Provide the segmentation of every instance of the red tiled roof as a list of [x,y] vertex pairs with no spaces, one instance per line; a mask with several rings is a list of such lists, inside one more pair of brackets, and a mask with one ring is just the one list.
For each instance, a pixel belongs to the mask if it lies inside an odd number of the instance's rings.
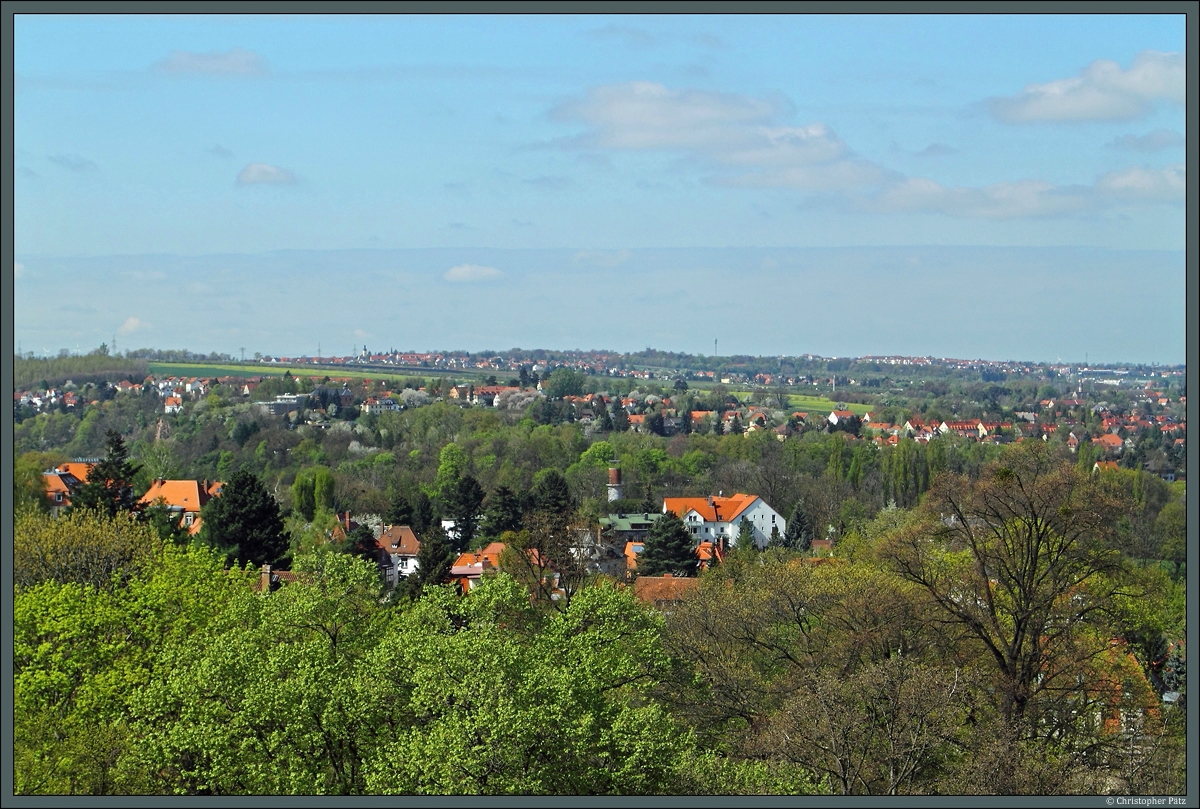
[[694,509],[706,522],[729,522],[758,499],[756,495],[738,493],[731,497],[694,497],[664,498],[664,510],[673,512],[681,518]]
[[637,578],[634,583],[634,595],[641,601],[658,606],[667,606],[678,602],[697,586],[698,580],[694,578],[666,576],[654,577],[645,576]]

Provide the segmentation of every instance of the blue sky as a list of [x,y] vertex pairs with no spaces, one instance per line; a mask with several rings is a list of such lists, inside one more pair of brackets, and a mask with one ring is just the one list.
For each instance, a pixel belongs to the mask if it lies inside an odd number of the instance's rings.
[[[315,354],[317,341],[377,348],[645,347],[707,352],[718,335],[724,352],[830,355],[900,353],[1007,358],[1184,361],[1184,22],[1182,16],[57,16],[18,16],[15,27],[15,242],[16,336],[26,350],[118,344]],[[1105,327],[1111,298],[1128,322],[1154,322],[1155,335]]]

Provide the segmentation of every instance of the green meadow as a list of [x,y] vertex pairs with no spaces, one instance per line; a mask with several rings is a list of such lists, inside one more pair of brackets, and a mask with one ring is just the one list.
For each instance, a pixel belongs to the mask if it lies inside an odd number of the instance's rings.
[[332,380],[360,379],[385,380],[400,380],[416,377],[429,378],[444,377],[463,378],[476,376],[473,372],[457,369],[453,371],[429,369],[413,369],[409,371],[386,372],[353,368],[332,368],[301,366],[269,365],[202,364],[149,362],[149,372],[155,376],[210,377],[235,376],[249,377],[270,376],[282,376],[288,372],[298,378],[322,380],[327,376]]

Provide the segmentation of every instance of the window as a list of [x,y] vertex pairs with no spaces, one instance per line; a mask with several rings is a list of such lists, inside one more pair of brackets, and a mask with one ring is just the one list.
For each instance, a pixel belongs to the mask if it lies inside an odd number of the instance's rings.
[[63,494],[60,492],[56,492],[54,498],[55,496],[55,502],[60,504],[63,500]]
[[772,524],[775,524],[776,520],[776,515],[772,514],[771,519]]
[[190,513],[186,513],[184,517],[184,524],[187,526],[191,526],[193,523],[194,515]]

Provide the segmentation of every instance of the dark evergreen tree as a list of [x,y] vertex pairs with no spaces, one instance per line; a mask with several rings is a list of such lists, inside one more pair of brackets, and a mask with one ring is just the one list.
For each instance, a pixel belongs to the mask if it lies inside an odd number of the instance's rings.
[[810,549],[813,536],[811,521],[805,510],[803,501],[799,501],[793,509],[785,530],[781,546],[791,549],[806,552]]
[[386,523],[390,525],[405,525],[412,526],[414,519],[414,510],[409,499],[404,493],[397,490],[393,492],[385,518]]
[[773,524],[768,542],[768,547],[777,547],[781,545],[782,541],[782,536],[779,531],[777,526]]
[[72,496],[73,508],[92,510],[111,518],[121,511],[141,513],[142,509],[134,492],[132,482],[140,467],[131,463],[122,437],[117,431],[110,429],[106,431],[106,457],[94,465],[88,475],[87,482],[80,486]]
[[378,562],[380,550],[372,529],[366,525],[357,525],[347,536],[345,546],[345,552],[363,559],[374,562]]
[[566,479],[557,469],[551,468],[538,473],[533,492],[533,503],[535,510],[553,514],[567,514],[571,509],[571,501],[569,489]]
[[648,432],[661,436],[665,436],[665,422],[663,417],[660,412],[656,411],[647,415],[644,421],[644,424]]
[[729,427],[729,433],[735,435],[739,435],[744,433],[744,429],[739,416],[735,414],[733,418],[731,419]]
[[637,574],[644,576],[660,576],[667,573],[677,576],[696,576],[698,561],[692,536],[680,518],[672,512],[667,512],[656,521],[645,538],[643,551],[637,558]]
[[511,488],[502,485],[497,487],[487,496],[482,531],[486,536],[498,537],[506,531],[519,531],[522,526],[522,520],[523,504],[521,499]]
[[286,566],[289,549],[278,504],[256,476],[246,470],[238,470],[223,486],[220,495],[210,500],[201,511],[203,526],[201,530],[203,539],[211,545],[225,552],[230,562],[236,561],[241,564]]
[[455,522],[455,550],[462,552],[472,545],[476,535],[479,522],[481,506],[485,498],[485,493],[482,487],[472,475],[463,475],[453,488],[449,504],[450,516]]
[[412,497],[412,519],[411,526],[418,535],[435,525],[437,520],[432,501],[423,491],[419,491]]
[[722,413],[719,410],[714,412],[712,428],[712,433],[719,436],[724,434],[724,429]]
[[407,578],[405,586],[408,595],[414,599],[418,597],[426,586],[434,586],[442,583],[450,573],[455,556],[450,540],[440,525],[435,525],[423,534],[417,556],[417,570]]
[[739,531],[736,540],[737,547],[745,549],[757,548],[752,523],[747,519],[741,519],[739,527]]
[[598,421],[599,429],[604,432],[611,432],[614,428],[614,422],[607,405],[601,400],[599,404]]
[[618,401],[614,401],[612,408],[611,418],[613,425],[613,432],[622,433],[627,431],[629,427],[629,423],[628,414],[624,407]]

